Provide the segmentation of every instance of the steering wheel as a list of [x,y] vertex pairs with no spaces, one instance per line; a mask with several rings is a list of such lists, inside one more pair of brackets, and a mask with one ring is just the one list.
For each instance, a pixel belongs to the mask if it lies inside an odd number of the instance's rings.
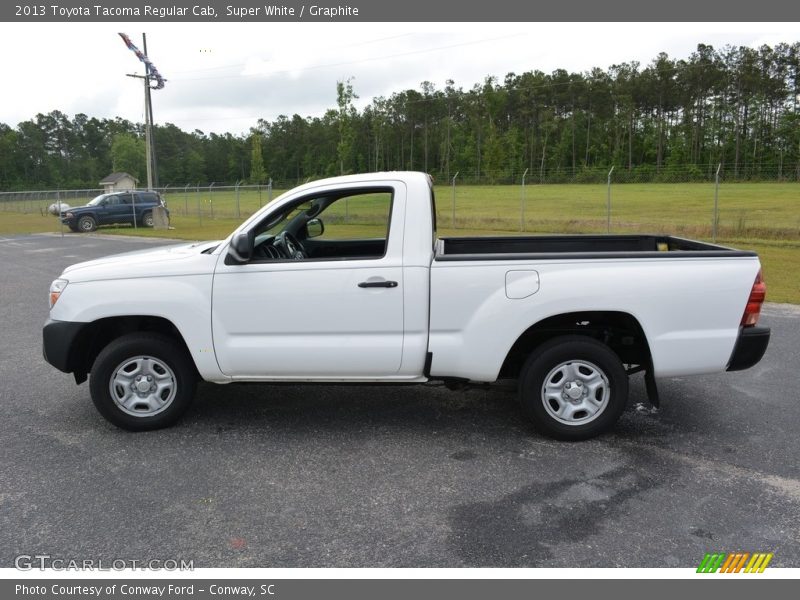
[[292,234],[287,231],[283,231],[275,237],[273,245],[280,250],[283,255],[287,258],[297,260],[302,260],[308,257],[304,248],[297,238]]

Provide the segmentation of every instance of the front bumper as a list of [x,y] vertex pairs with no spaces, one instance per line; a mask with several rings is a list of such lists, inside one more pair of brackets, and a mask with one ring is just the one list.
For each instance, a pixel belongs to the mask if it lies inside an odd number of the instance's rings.
[[747,369],[753,366],[759,362],[763,356],[768,346],[771,334],[770,327],[752,327],[740,328],[739,334],[727,368],[728,371],[735,371]]
[[43,354],[46,361],[57,369],[67,373],[74,371],[74,352],[75,342],[83,328],[87,326],[87,323],[78,322],[58,321],[48,319],[43,328]]

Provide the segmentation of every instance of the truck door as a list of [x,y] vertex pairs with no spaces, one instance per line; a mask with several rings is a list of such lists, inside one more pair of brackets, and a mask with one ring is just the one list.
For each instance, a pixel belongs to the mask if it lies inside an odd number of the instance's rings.
[[254,226],[254,257],[245,264],[232,264],[224,252],[218,261],[213,284],[212,321],[214,347],[220,368],[227,375],[242,377],[331,379],[392,376],[400,369],[403,346],[403,282],[402,249],[406,193],[404,184],[397,182],[376,187],[375,183],[319,190],[284,203]]
[[99,213],[100,222],[109,224],[114,223],[118,223],[125,220],[126,212],[131,210],[130,197],[129,193],[113,194],[105,199],[103,208]]

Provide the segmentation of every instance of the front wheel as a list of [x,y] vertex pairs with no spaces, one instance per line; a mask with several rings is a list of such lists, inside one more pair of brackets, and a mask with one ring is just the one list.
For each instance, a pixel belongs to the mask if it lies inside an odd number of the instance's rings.
[[97,228],[97,224],[94,218],[88,215],[80,217],[77,224],[79,230],[83,232],[92,232]]
[[544,343],[532,353],[523,367],[519,382],[519,401],[538,431],[556,439],[577,441],[594,437],[610,429],[620,417],[627,403],[628,389],[628,379],[621,360],[608,346],[594,339],[583,336],[561,336]]
[[92,399],[97,409],[108,421],[121,428],[133,431],[153,430],[170,426],[180,418],[190,405],[194,395],[197,378],[193,363],[184,348],[170,338],[154,333],[135,333],[120,337],[113,341],[98,354],[91,371],[90,390]]

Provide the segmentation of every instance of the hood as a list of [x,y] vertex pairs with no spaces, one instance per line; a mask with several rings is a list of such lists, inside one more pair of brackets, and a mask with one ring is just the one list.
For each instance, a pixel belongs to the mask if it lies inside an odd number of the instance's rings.
[[117,254],[71,265],[64,270],[61,277],[75,283],[101,280],[161,276],[195,275],[212,272],[218,256],[209,253],[203,254],[219,245],[220,241],[207,242],[185,243]]

